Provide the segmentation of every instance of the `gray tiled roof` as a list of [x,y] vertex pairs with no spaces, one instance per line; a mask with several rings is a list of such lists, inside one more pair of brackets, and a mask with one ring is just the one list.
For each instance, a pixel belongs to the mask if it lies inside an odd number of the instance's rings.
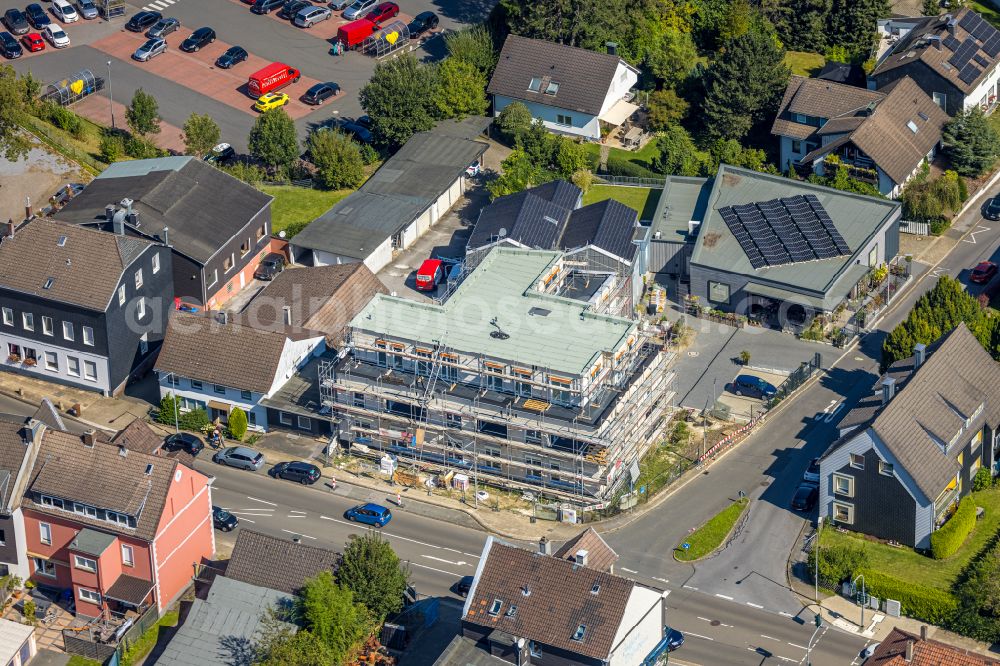
[[125,574],[121,574],[107,591],[104,595],[111,599],[128,603],[139,607],[149,594],[155,584],[152,581],[132,576]]
[[0,507],[5,509],[10,508],[9,503],[12,499],[11,495],[17,475],[29,450],[28,446],[24,442],[24,418],[11,415],[0,415]]
[[339,565],[340,555],[334,551],[271,536],[248,529],[241,529],[226,569],[226,578],[259,585],[293,595],[302,587],[306,579],[312,578],[324,570],[335,574]]
[[455,636],[433,664],[433,666],[509,666],[510,662],[492,655],[474,640],[459,635]]
[[84,528],[78,532],[70,543],[68,547],[71,550],[96,557],[100,557],[111,544],[116,540],[116,536],[108,533],[89,528]]

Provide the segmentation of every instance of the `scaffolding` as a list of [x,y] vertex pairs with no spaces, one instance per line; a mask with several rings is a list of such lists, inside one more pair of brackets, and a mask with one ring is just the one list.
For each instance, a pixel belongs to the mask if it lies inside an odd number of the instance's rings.
[[63,106],[67,106],[91,94],[103,89],[105,83],[103,79],[95,76],[89,69],[84,69],[69,77],[47,85],[41,95],[42,101],[50,101]]
[[409,44],[410,34],[406,23],[397,20],[381,28],[365,39],[361,48],[363,53],[379,59],[401,49]]

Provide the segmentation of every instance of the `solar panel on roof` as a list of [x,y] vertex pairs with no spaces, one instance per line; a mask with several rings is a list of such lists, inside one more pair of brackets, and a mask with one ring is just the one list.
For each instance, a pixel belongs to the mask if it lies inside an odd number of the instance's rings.
[[975,40],[970,37],[965,40],[954,54],[948,61],[952,65],[957,68],[961,68],[965,66],[974,54],[978,51],[979,47]]
[[982,55],[978,54],[973,56],[974,61],[983,67],[989,67],[990,63],[988,59]]
[[975,27],[979,25],[982,19],[978,13],[969,11],[962,19],[958,25],[970,33]]
[[996,32],[986,40],[986,42],[981,49],[988,55],[994,59],[1000,52],[1000,32]]
[[965,65],[959,73],[959,79],[965,83],[970,84],[976,80],[982,73],[982,70],[977,67],[973,64],[970,63]]
[[960,40],[949,34],[942,42],[945,47],[950,51],[954,52],[958,49],[961,44]]
[[981,20],[980,23],[971,31],[974,37],[982,42],[984,42],[991,36],[995,29],[985,20]]

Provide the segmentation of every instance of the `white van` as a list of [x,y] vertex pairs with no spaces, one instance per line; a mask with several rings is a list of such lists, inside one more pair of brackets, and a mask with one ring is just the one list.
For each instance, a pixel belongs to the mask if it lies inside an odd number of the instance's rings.
[[58,19],[64,23],[68,23],[75,22],[79,19],[79,15],[73,5],[67,0],[52,0],[52,12]]

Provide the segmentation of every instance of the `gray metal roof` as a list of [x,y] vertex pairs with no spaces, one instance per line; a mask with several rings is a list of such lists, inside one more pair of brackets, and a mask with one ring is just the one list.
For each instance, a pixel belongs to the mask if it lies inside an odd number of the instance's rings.
[[83,528],[69,544],[69,549],[76,552],[97,557],[103,554],[106,549],[117,539],[116,535],[111,534],[88,528]]
[[651,228],[651,241],[685,242],[688,236],[689,222],[703,220],[708,207],[708,201],[712,186],[712,179],[678,176],[668,176],[653,217]]
[[511,663],[493,655],[484,648],[479,646],[475,640],[457,634],[436,660],[432,666],[506,666]]

